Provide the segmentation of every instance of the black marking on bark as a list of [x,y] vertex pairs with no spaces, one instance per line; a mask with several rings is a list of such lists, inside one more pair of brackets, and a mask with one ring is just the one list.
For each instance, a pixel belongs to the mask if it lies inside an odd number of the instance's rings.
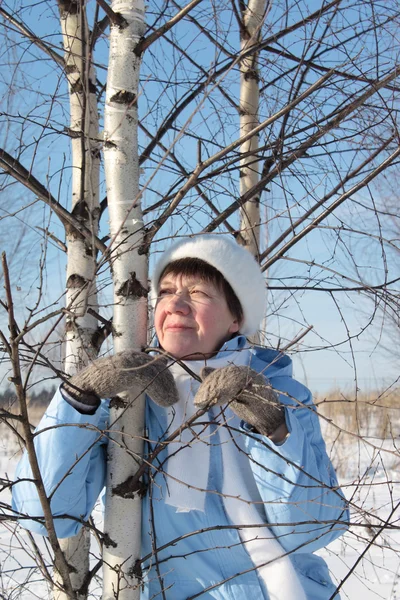
[[91,345],[99,351],[103,343],[107,338],[107,337],[113,333],[112,322],[111,318],[110,321],[102,326],[97,328],[91,337]]
[[104,142],[104,147],[109,149],[113,148],[117,148],[117,144],[111,141],[108,140]]
[[[141,245],[139,246],[138,251],[138,255],[148,255],[149,249],[149,243],[148,238],[151,231],[150,229],[146,229],[143,237],[143,241]],[[158,224],[156,220],[155,225],[156,227]]]
[[72,573],[77,573],[77,569],[72,564],[68,563],[67,562],[69,572]]
[[85,244],[85,255],[88,256],[92,257],[93,255],[93,247],[91,245]]
[[82,94],[84,89],[82,83],[81,79],[77,79],[73,84],[70,84],[71,93],[80,94]]
[[106,547],[111,547],[115,548],[117,547],[117,543],[112,540],[108,533],[104,533],[102,537],[103,542]]
[[78,13],[80,9],[80,3],[76,0],[58,0],[58,3],[61,17],[65,17],[67,15],[73,15]]
[[135,576],[134,577],[138,579],[140,581],[142,581],[143,577],[143,573],[140,559],[137,559],[134,565],[129,569],[128,574],[131,577]]
[[119,28],[119,29],[123,30],[129,26],[129,25],[128,21],[124,18],[122,14],[114,11],[113,15],[112,24],[111,26],[114,27],[114,26]]
[[80,199],[75,204],[71,212],[72,216],[82,222],[88,221],[90,216],[89,208],[87,203],[86,200]]
[[66,285],[67,289],[79,289],[85,286],[87,282],[85,278],[84,279],[81,275],[75,274],[71,274],[68,278]]
[[115,396],[110,399],[109,407],[112,408],[117,408],[122,409],[126,408],[127,404],[127,403],[125,400],[118,396]]
[[140,245],[138,249],[138,255],[147,255],[148,253],[149,248],[147,244],[144,243]]
[[81,138],[83,135],[82,131],[78,130],[74,130],[68,127],[64,127],[63,131],[70,137],[73,138]]
[[136,277],[136,272],[132,272],[129,279],[124,282],[116,292],[117,295],[125,298],[129,297],[133,297],[138,298],[142,297],[147,298],[148,292]]
[[74,64],[69,64],[65,66],[65,70],[66,74],[70,74],[73,73],[78,72],[78,69],[76,65]]
[[123,498],[129,498],[131,499],[135,497],[135,494],[138,494],[140,498],[144,498],[146,494],[147,490],[147,485],[143,481],[139,480],[139,482],[135,476],[130,476],[123,482],[112,488],[112,494],[119,496]]
[[97,92],[97,88],[95,84],[92,80],[89,80],[88,85],[88,89],[89,93],[96,94]]
[[126,104],[130,106],[132,106],[135,102],[136,104],[136,99],[137,97],[135,93],[124,90],[120,90],[110,98],[110,102],[113,102],[119,104]]
[[66,332],[68,333],[72,332],[76,332],[77,329],[73,320],[69,318],[66,322],[65,329]]
[[92,158],[97,159],[99,159],[101,156],[101,152],[100,148],[92,148],[91,150],[91,154]]
[[108,205],[108,201],[107,196],[103,198],[100,203],[100,217],[106,209]]
[[244,78],[246,81],[250,81],[253,80],[257,82],[257,84],[260,80],[260,78],[257,70],[255,69],[250,69],[245,73],[244,74]]

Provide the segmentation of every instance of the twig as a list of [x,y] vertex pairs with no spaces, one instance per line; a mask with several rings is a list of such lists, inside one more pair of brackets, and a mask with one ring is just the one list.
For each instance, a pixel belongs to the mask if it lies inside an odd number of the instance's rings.
[[50,207],[59,218],[66,229],[70,227],[90,243],[95,245],[98,250],[104,254],[107,252],[107,248],[92,231],[88,229],[56,200],[46,188],[16,159],[9,154],[4,149],[0,148],[0,167],[23,185],[30,190]]
[[0,15],[4,17],[8,21],[17,29],[22,33],[22,35],[32,42],[55,61],[57,64],[63,68],[65,68],[65,63],[63,57],[56,52],[47,44],[40,38],[35,35],[27,26],[18,20],[12,15],[6,11],[3,7],[0,6]]
[[106,14],[110,22],[120,27],[126,27],[128,24],[124,17],[119,13],[114,12],[110,6],[109,6],[105,0],[96,0],[96,1]]
[[192,0],[175,15],[167,22],[158,29],[146,37],[141,40],[137,45],[134,51],[137,56],[141,56],[146,49],[153,43],[161,37],[182,19],[196,6],[203,0]]
[[37,226],[35,228],[44,233],[48,238],[52,240],[65,252],[67,252],[67,247],[65,243],[63,242],[53,234],[48,231],[49,230],[44,228]]
[[21,414],[23,418],[22,424],[24,432],[29,461],[38,495],[42,508],[49,540],[54,553],[54,559],[56,567],[60,574],[66,591],[69,595],[71,599],[75,600],[76,596],[71,583],[69,568],[59,544],[55,529],[49,501],[47,497],[36,454],[33,441],[33,435],[30,428],[27,409],[26,398],[22,381],[18,352],[19,348],[17,340],[18,334],[18,328],[15,320],[12,294],[7,261],[5,251],[2,254],[2,265],[4,277],[4,284],[8,308],[11,353],[10,357],[13,371],[13,376],[11,379],[15,387],[16,393],[19,403]]
[[296,344],[304,337],[313,329],[313,325],[309,325],[304,331],[299,333],[296,337],[282,348],[278,350],[283,353]]

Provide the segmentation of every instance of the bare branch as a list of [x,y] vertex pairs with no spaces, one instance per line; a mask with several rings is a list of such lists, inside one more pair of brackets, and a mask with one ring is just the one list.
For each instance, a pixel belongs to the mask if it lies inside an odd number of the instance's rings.
[[262,270],[266,270],[301,239],[314,229],[341,204],[364,187],[368,185],[371,181],[392,164],[400,154],[400,147],[363,179],[349,190],[341,195],[327,208],[317,217],[314,219],[288,242],[273,256],[263,264]]
[[59,218],[65,227],[70,227],[78,234],[91,243],[93,242],[98,250],[104,254],[107,252],[107,247],[90,231],[85,227],[64,208],[57,201],[45,187],[16,159],[7,153],[4,149],[0,149],[0,166],[3,170],[30,190],[40,199],[46,203],[54,212]]
[[54,523],[49,501],[47,497],[38,462],[33,441],[33,435],[30,429],[25,395],[22,382],[18,351],[18,328],[15,321],[12,295],[6,256],[3,251],[2,258],[2,263],[8,309],[10,337],[11,357],[13,372],[12,380],[14,385],[19,403],[26,442],[26,446],[33,475],[42,507],[48,535],[50,543],[54,552],[56,566],[62,576],[66,591],[70,594],[71,599],[77,598],[71,584],[68,565],[62,552],[55,532]]
[[[392,136],[387,140],[374,152],[345,177],[326,195],[308,210],[295,222],[288,228],[271,244],[267,248],[260,257],[260,262],[269,255],[270,255],[272,251],[280,245],[288,235],[292,234],[296,228],[307,220],[316,210],[322,206],[334,195],[349,181],[355,177],[362,170],[369,164],[383,151],[387,148],[390,143],[394,140],[394,136]],[[333,204],[330,208],[334,209]]]
[[4,17],[8,21],[24,36],[28,39],[49,56],[60,66],[64,69],[65,67],[65,63],[63,57],[56,52],[47,44],[39,37],[34,34],[25,24],[21,22],[12,15],[5,10],[1,5],[0,8],[0,15]]
[[[250,198],[254,193],[259,192],[276,176],[301,157],[322,137],[327,133],[336,127],[348,116],[362,105],[380,89],[384,87],[390,82],[397,78],[400,72],[400,67],[397,68],[380,80],[375,81],[374,84],[368,87],[367,91],[360,95],[357,99],[350,102],[343,108],[338,111],[335,117],[324,126],[320,127],[315,134],[312,135],[304,142],[286,159],[278,166],[261,179],[258,184],[229,207],[221,213],[220,217],[216,219],[206,227],[204,231],[209,232],[213,231],[220,223],[234,212],[240,206]],[[279,112],[283,114],[287,113],[286,108]],[[196,180],[198,175],[194,173],[192,178]],[[261,124],[256,130],[263,128],[264,124]],[[297,103],[298,98],[293,102]]]
[[[291,110],[298,104],[323,85],[330,78],[331,72],[322,77],[294,100],[271,117],[267,119],[237,140],[218,152],[202,163],[197,166],[175,197],[164,212],[156,221],[147,233],[145,240],[146,247],[150,244],[157,232],[175,210],[186,193],[196,184],[201,173],[214,163],[220,160],[232,151],[270,125]],[[258,191],[260,191],[265,185],[264,178],[262,178],[259,183],[248,191],[240,200],[236,202],[223,212],[205,228],[205,232],[212,231],[241,206]]]
[[123,18],[121,14],[117,13],[114,12],[111,7],[107,4],[106,0],[96,0],[96,1],[102,9],[103,9],[107,16],[109,21],[114,25],[121,27],[123,27],[127,25],[127,21]]
[[173,27],[189,13],[192,9],[204,0],[192,0],[184,7],[173,17],[167,22],[158,29],[146,37],[141,39],[135,49],[135,54],[139,56],[153,43],[167,32]]

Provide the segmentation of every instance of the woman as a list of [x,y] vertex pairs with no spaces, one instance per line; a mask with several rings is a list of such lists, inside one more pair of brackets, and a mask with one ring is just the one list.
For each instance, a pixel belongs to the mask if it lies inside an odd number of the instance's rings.
[[[146,575],[143,598],[243,600],[249,596],[267,600],[328,600],[336,592],[323,559],[311,554],[344,532],[348,515],[321,434],[310,392],[292,378],[291,360],[277,351],[250,346],[245,337],[256,332],[264,312],[264,280],[257,264],[248,252],[224,236],[205,235],[178,242],[163,254],[154,271],[152,283],[155,307],[155,328],[159,347],[170,357],[169,363],[132,351],[100,359],[61,387],[38,429],[44,429],[56,423],[88,422],[100,428],[107,417],[106,403],[99,398],[113,396],[135,384],[147,385],[146,422],[149,454],[201,408],[207,411],[159,453],[148,478],[148,491],[143,504],[142,553]],[[51,503],[54,515],[88,516],[104,484],[105,469],[104,454],[99,442],[87,453],[96,438],[95,432],[73,427],[74,435],[62,428],[50,429],[37,437],[37,451],[46,488],[50,494],[73,463],[70,455],[83,457],[66,480],[57,487]],[[32,485],[23,480],[14,486],[14,508],[24,514],[39,515],[41,509]],[[73,536],[81,526],[76,520],[56,519],[59,537]],[[21,461],[17,476],[21,479],[31,476],[26,456]],[[46,535],[45,527],[33,520],[24,526]],[[50,447],[57,458],[48,465],[46,459]]]

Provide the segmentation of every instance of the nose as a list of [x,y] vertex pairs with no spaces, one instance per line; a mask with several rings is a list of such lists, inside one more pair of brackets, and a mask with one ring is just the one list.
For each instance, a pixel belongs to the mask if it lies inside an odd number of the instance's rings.
[[185,295],[181,292],[176,292],[168,297],[167,312],[174,313],[189,314],[190,310],[190,306]]

